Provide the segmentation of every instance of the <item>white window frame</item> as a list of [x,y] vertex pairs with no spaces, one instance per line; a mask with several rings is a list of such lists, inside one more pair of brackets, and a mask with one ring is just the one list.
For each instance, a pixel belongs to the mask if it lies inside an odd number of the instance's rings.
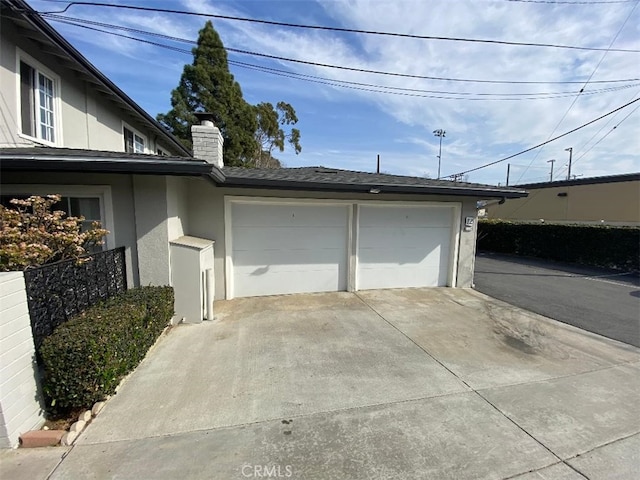
[[[61,82],[59,76],[29,55],[16,47],[16,82],[17,120],[18,136],[33,142],[50,146],[58,146],[63,144],[62,138],[63,138],[61,107]],[[35,87],[34,97],[36,122],[35,135],[31,135],[22,131],[22,100],[21,77],[20,63],[24,63],[35,70],[37,78],[42,75],[52,81],[53,85],[53,96],[52,100],[53,116],[53,123],[54,142],[41,137],[40,106],[39,86]]]
[[[123,121],[122,124],[123,146],[124,152],[126,152],[126,146],[125,129],[126,129],[132,132],[134,136],[134,151],[129,153],[140,153],[144,154],[149,152],[149,144],[147,136],[143,134],[138,130],[130,126],[130,125]],[[143,140],[143,151],[135,151],[136,140],[136,136]]]
[[105,249],[112,249],[116,247],[115,243],[114,222],[111,186],[107,185],[54,185],[32,184],[21,184],[9,185],[5,184],[2,187],[2,195],[37,195],[42,196],[58,194],[64,197],[87,198],[99,198],[100,204],[101,226],[109,231],[105,239]]

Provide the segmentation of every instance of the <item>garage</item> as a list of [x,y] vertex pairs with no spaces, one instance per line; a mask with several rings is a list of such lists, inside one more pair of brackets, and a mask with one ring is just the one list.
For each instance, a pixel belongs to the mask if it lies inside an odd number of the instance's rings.
[[454,223],[455,207],[445,206],[395,205],[363,205],[359,207],[357,265],[356,289],[360,290],[390,288],[431,287],[452,285],[452,259],[455,246]]
[[230,297],[238,297],[347,290],[348,266],[348,252],[350,205],[346,204],[295,203],[279,202],[252,202],[232,201],[228,207],[227,230],[232,235],[227,240],[232,246],[228,265],[231,269]]

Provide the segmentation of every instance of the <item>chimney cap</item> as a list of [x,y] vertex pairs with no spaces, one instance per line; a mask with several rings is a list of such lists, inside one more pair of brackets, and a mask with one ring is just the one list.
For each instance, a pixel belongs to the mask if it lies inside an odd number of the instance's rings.
[[194,114],[201,124],[205,124],[205,122],[212,122],[213,124],[214,116],[212,113],[207,112],[194,112]]

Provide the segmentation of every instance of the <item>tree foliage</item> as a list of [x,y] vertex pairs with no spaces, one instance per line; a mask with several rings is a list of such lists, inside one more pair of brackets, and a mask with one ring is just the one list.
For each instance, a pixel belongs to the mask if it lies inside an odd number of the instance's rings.
[[[255,134],[255,140],[258,146],[254,161],[256,167],[274,168],[279,166],[280,162],[271,155],[275,147],[282,152],[285,147],[285,142],[289,143],[297,154],[301,152],[300,137],[300,131],[296,128],[290,127],[296,124],[298,120],[295,110],[290,104],[281,101],[274,107],[270,102],[263,102],[255,106],[257,122],[257,128]],[[288,128],[288,132],[285,132],[285,128]]]
[[252,106],[244,100],[240,86],[229,70],[226,50],[211,22],[207,22],[199,34],[197,46],[193,50],[194,59],[192,64],[185,65],[178,87],[172,91],[171,101],[172,109],[167,113],[157,115],[157,120],[170,131],[188,148],[192,148],[190,127],[198,122],[194,112],[201,111],[213,114],[213,122],[220,130],[224,140],[224,165],[235,166],[277,168],[281,166],[279,160],[272,155],[275,148],[283,152],[286,142],[290,144],[297,154],[301,151],[299,130],[293,127],[298,121],[294,108],[288,103],[281,101],[274,107],[271,103],[265,102]]
[[229,70],[226,50],[211,22],[207,21],[204,27],[199,33],[197,45],[193,50],[194,59],[192,65],[185,65],[178,87],[172,91],[171,103],[172,108],[168,113],[158,115],[157,119],[187,146],[191,148],[191,126],[198,122],[193,112],[200,111],[210,112],[213,116],[215,125],[221,130],[224,141],[224,161],[226,165],[239,166],[249,162],[256,150],[254,135],[257,125],[254,108],[244,100],[240,86]]
[[45,198],[38,196],[32,196],[25,200],[14,199],[10,201],[16,208],[8,208],[0,205],[0,271],[23,270],[30,267],[67,259],[75,259],[81,261],[80,257],[85,254],[90,246],[103,244],[103,239],[109,232],[101,228],[98,222],[94,222],[92,229],[82,232],[81,227],[84,217],[67,217],[63,211],[51,211],[52,206],[59,202],[61,198],[59,195],[50,195]]

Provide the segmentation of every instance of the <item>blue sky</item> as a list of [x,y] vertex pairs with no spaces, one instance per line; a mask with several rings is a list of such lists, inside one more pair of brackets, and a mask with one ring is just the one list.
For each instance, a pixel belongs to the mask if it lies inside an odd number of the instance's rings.
[[[379,153],[383,171],[396,174],[437,177],[438,138],[431,133],[438,128],[447,131],[442,146],[442,176],[463,171],[509,156],[583,124],[640,96],[640,81],[604,84],[588,83],[582,96],[574,96],[583,84],[494,84],[442,81],[386,76],[312,66],[231,53],[228,59],[323,78],[399,88],[447,92],[443,94],[396,95],[302,81],[234,66],[230,68],[249,103],[287,101],[296,109],[302,134],[302,154],[296,155],[290,150],[275,153],[288,167],[322,165],[373,172]],[[173,0],[107,2],[148,6],[304,24],[426,35],[621,49],[640,49],[640,8],[635,1],[566,4],[507,0],[424,0],[387,2],[379,0],[324,1],[302,0]],[[291,28],[212,19],[226,47],[322,63],[423,76],[468,79],[551,82],[616,80],[640,78],[640,53],[591,51],[400,38]],[[554,180],[566,177],[567,147],[573,147],[573,174],[586,177],[640,171],[640,101],[614,115],[537,150],[469,174],[468,181],[493,184],[506,182],[507,163],[511,163],[511,184],[549,180],[549,159],[556,159]],[[171,91],[178,83],[184,64],[191,62],[192,56],[54,21],[49,22],[123,90],[152,115],[169,110]],[[207,18],[87,6],[72,6],[64,15],[120,25],[194,40]],[[42,0],[28,0],[37,11],[56,11],[67,4]],[[564,93],[558,98],[540,98],[539,93]],[[189,45],[154,39],[161,43],[191,49]],[[447,96],[455,99],[424,97]]]

